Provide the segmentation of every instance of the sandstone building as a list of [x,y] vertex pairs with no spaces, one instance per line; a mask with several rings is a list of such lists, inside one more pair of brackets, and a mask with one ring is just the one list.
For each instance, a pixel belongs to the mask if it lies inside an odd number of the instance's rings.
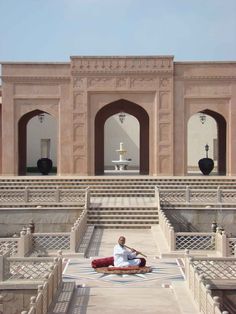
[[187,128],[189,119],[197,113],[204,113],[213,118],[217,124],[218,168],[219,174],[232,176],[236,174],[236,165],[234,161],[236,157],[235,135],[236,131],[236,62],[175,62],[173,56],[101,57],[70,57],[70,63],[2,63],[2,103],[0,109],[0,174],[5,175],[26,174],[27,144],[27,124],[34,117],[46,112],[56,120],[57,162],[57,175],[99,175],[104,173],[104,126],[108,118],[121,112],[134,116],[139,121],[139,164],[140,174],[175,176],[182,176],[187,174]]

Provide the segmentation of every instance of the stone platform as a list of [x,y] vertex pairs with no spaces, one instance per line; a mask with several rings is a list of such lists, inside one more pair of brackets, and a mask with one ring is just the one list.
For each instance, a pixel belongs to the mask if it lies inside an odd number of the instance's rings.
[[[160,251],[158,246],[158,242],[154,241],[153,235],[151,230],[133,229],[108,229],[100,230],[98,229],[95,233],[88,255],[88,259],[72,259],[68,260],[63,276],[64,281],[76,280],[76,289],[68,314],[81,313],[91,314],[96,313],[120,313],[124,311],[131,313],[144,313],[195,314],[199,313],[187,288],[179,261],[175,258],[160,258]],[[113,247],[120,235],[124,235],[127,240],[127,245],[133,247],[147,255],[147,265],[152,267],[152,273],[131,275],[101,274],[96,272],[91,266],[91,260],[95,257],[103,257],[112,255]]]

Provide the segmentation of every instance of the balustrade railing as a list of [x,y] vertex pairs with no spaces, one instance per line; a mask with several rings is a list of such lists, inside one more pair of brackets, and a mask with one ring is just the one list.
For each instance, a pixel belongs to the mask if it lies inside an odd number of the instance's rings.
[[198,203],[207,203],[212,204],[212,203],[216,204],[221,203],[236,203],[236,190],[231,190],[223,189],[219,188],[215,190],[199,189],[190,189],[187,185],[186,189],[162,189],[159,191],[161,203]]
[[31,251],[35,251],[40,252],[44,254],[50,251],[54,251],[61,250],[66,251],[75,252],[82,239],[87,227],[87,214],[90,198],[90,192],[88,187],[85,191],[85,200],[84,209],[81,214],[72,227],[70,232],[52,233],[31,233],[30,228],[25,229],[20,232],[20,237],[4,238],[0,238],[0,254],[3,254],[7,252],[12,256],[17,256],[22,257]]
[[[196,262],[193,258],[186,257],[185,262],[185,273],[187,282],[190,292],[191,292],[200,312],[206,314],[221,314],[220,305],[220,299],[216,296],[212,296],[212,294],[209,283],[207,274],[199,271],[200,267],[193,263]],[[209,258],[209,264],[213,260]],[[228,312],[223,312],[226,313]]]
[[[8,281],[8,286],[11,280],[24,280],[24,284],[31,283],[36,280],[42,283],[38,287],[36,296],[32,296],[30,300],[29,310],[20,312],[23,314],[44,314],[48,313],[48,310],[62,283],[62,260],[61,256],[56,258],[18,258],[8,257],[4,256],[4,266],[5,273],[3,276],[2,285],[4,285],[4,281]],[[2,304],[4,309],[4,304]]]
[[83,204],[86,202],[86,194],[87,190],[79,188],[75,189],[68,189],[64,188],[64,189],[57,187],[54,189],[31,189],[25,186],[25,189],[0,189],[0,202],[4,204],[5,203],[44,203],[48,202],[55,203],[75,202]]
[[[159,217],[159,224],[162,231],[169,247],[169,251],[180,250],[213,250],[217,251],[220,256],[233,256],[236,252],[236,238],[227,238],[225,232],[211,232],[207,233],[195,232],[175,232],[174,228],[166,215],[164,211],[161,207],[161,195],[162,195],[157,187],[155,187],[155,194]],[[189,200],[189,191],[188,189],[185,194]]]

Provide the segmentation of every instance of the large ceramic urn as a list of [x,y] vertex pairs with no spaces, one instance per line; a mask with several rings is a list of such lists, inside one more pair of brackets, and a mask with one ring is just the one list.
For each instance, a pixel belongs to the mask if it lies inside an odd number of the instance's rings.
[[40,172],[44,175],[48,175],[48,174],[51,170],[53,165],[52,160],[48,158],[42,158],[37,161],[37,166]]
[[201,171],[204,175],[209,175],[214,168],[214,161],[210,158],[208,158],[208,154],[209,146],[208,144],[205,145],[206,157],[199,160],[198,163],[199,167]]

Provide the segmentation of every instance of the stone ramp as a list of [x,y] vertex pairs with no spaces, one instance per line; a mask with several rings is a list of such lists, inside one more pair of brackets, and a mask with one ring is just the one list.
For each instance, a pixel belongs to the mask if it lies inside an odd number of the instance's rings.
[[[63,280],[68,281],[75,280],[77,287],[67,314],[84,313],[85,314],[102,313],[120,313],[127,311],[130,313],[145,313],[194,314],[198,313],[185,284],[181,268],[179,267],[178,262],[175,258],[159,258],[160,252],[153,238],[152,231],[147,229],[105,229],[98,232],[92,240],[97,250],[89,250],[90,259],[74,259],[69,260],[63,275]],[[114,245],[120,235],[126,236],[127,241],[127,245],[133,247],[147,255],[147,265],[151,265],[153,269],[152,273],[135,275],[105,275],[96,272],[91,268],[92,252],[96,253],[93,257],[98,257],[111,256]],[[184,299],[188,297],[188,302]]]

